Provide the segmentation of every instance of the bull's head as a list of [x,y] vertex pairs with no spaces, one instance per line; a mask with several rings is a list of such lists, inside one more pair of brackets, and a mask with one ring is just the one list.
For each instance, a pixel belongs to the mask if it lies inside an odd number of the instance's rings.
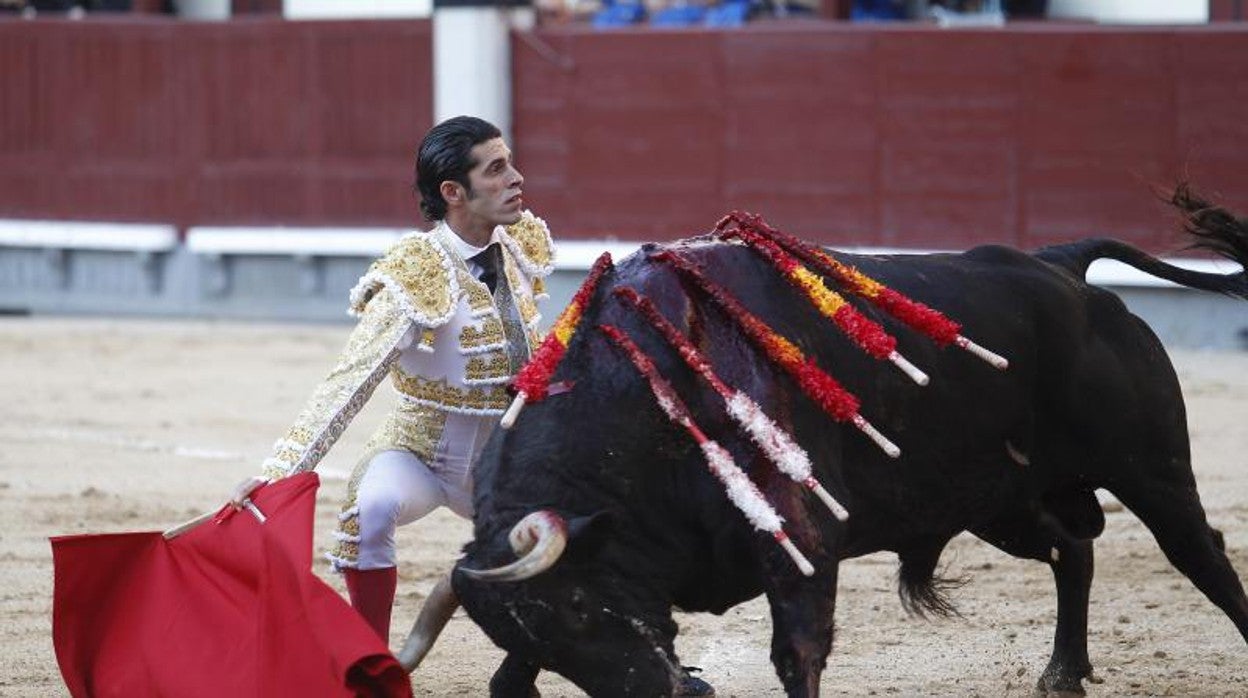
[[567,527],[563,518],[553,511],[545,510],[528,514],[512,528],[508,536],[511,548],[519,558],[513,562],[493,569],[477,570],[461,567],[461,571],[470,578],[483,581],[520,581],[531,578],[547,570],[557,562],[567,546]]
[[627,570],[612,570],[599,553],[610,521],[604,515],[566,519],[551,510],[530,513],[512,527],[503,540],[474,542],[452,576],[455,591],[472,619],[503,649],[535,665],[558,672],[592,695],[670,695],[679,670],[671,658],[675,628],[665,604],[646,599],[644,591],[627,581]]

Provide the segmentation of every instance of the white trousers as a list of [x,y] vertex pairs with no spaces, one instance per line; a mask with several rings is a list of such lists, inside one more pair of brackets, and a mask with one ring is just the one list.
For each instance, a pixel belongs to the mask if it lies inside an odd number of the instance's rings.
[[396,562],[395,528],[421,519],[442,505],[464,518],[472,517],[471,464],[478,456],[498,418],[453,414],[448,416],[440,443],[431,462],[426,463],[408,450],[384,450],[371,458],[357,486],[356,503],[359,508],[359,537],[358,569],[364,570],[394,567]]

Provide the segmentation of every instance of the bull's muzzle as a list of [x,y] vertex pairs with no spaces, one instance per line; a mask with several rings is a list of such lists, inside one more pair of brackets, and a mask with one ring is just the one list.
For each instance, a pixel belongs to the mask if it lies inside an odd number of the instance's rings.
[[564,519],[558,514],[549,510],[542,510],[529,514],[516,523],[508,535],[512,550],[520,557],[516,561],[500,567],[484,570],[474,570],[461,567],[461,571],[470,578],[483,581],[519,581],[533,577],[552,567],[562,555],[567,543],[567,528]]

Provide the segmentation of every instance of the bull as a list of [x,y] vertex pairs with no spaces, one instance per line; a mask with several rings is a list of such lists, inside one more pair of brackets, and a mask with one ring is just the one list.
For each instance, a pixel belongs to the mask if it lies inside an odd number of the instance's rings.
[[[965,530],[1011,555],[1049,564],[1056,582],[1057,616],[1053,653],[1036,687],[1047,694],[1081,694],[1093,668],[1086,648],[1094,540],[1106,523],[1095,490],[1107,489],[1148,527],[1170,562],[1227,615],[1248,640],[1248,598],[1202,508],[1191,466],[1184,402],[1174,370],[1159,340],[1115,295],[1084,282],[1090,263],[1108,257],[1181,285],[1248,299],[1247,272],[1222,275],[1180,270],[1119,241],[1095,238],[1027,253],[1000,246],[978,247],[963,253],[904,256],[835,255],[869,276],[957,319],[982,344],[1009,358],[1009,370],[994,370],[970,355],[920,338],[869,305],[858,308],[898,337],[898,349],[931,377],[925,388],[876,362],[825,323],[794,288],[777,280],[776,269],[744,246],[697,238],[665,246],[649,245],[617,266],[600,284],[554,377],[572,389],[527,408],[511,430],[497,430],[476,468],[474,536],[452,575],[452,589],[472,619],[508,654],[490,684],[494,695],[529,695],[539,669],[556,671],[592,695],[670,695],[682,672],[674,650],[673,608],[718,613],[765,593],[772,619],[771,660],[788,696],[815,696],[831,646],[839,561],[883,550],[898,554],[900,599],[910,612],[944,614],[952,610],[937,568],[942,548]],[[781,475],[730,422],[720,401],[651,326],[614,297],[625,286],[645,295],[707,355],[725,381],[750,395],[809,451],[817,477],[851,514],[842,522],[800,485]],[[659,253],[676,250],[861,397],[861,409],[903,449],[893,460],[856,431],[829,420],[783,371],[761,357],[730,317],[689,285]],[[784,519],[786,531],[815,567],[809,577],[731,505],[689,433],[664,415],[641,376],[597,328],[605,324],[627,331],[684,399],[703,430],[722,443]],[[1248,266],[1248,224],[1180,187],[1173,195],[1193,244]]]

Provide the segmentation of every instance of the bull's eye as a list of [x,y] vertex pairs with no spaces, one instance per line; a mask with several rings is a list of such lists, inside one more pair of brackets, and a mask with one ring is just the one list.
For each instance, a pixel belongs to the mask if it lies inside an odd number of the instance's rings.
[[565,612],[565,620],[572,629],[580,631],[587,629],[590,623],[589,603],[583,588],[575,587],[569,597]]
[[585,592],[582,588],[578,587],[573,590],[570,598],[570,602],[569,606],[571,610],[577,613],[583,613],[586,606]]

